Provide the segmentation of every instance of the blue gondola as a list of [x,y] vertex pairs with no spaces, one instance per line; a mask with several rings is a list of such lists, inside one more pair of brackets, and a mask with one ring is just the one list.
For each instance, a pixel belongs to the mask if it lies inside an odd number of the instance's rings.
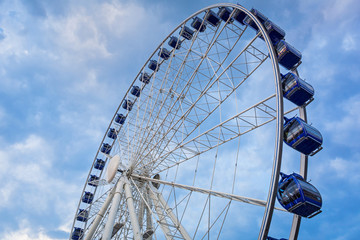
[[197,17],[195,17],[192,22],[191,24],[191,28],[192,27],[198,31],[203,32],[206,30],[206,24],[201,18]]
[[300,117],[294,117],[290,119],[285,118],[284,133],[284,142],[291,147],[300,152],[306,155],[311,155],[311,156],[315,154],[323,148],[321,146],[323,141],[321,133],[318,130],[304,122]]
[[105,165],[105,161],[101,159],[97,159],[94,165],[94,168],[99,170],[103,170],[103,169]]
[[219,17],[216,13],[211,10],[209,10],[205,15],[204,19],[205,19],[206,22],[215,27],[217,27],[221,22],[221,21]]
[[122,114],[118,113],[115,118],[115,122],[119,124],[124,124],[126,119],[126,118],[127,117]]
[[103,143],[103,144],[100,150],[101,150],[102,153],[109,154],[112,148],[110,144],[106,143]]
[[276,45],[277,42],[283,39],[284,39],[285,35],[285,31],[275,24],[269,20],[267,20],[266,22],[265,20],[264,26],[266,29],[271,40],[273,45]]
[[232,12],[232,10],[228,7],[220,7],[218,12],[217,14],[220,18],[221,19],[225,22],[231,23],[235,20],[231,17],[230,19],[230,16]]
[[96,187],[98,185],[97,182],[99,179],[99,177],[95,175],[90,175],[89,179],[88,180],[88,185]]
[[295,104],[299,106],[301,106],[310,101],[311,101],[314,95],[314,88],[309,84],[303,80],[301,79],[293,73],[290,72],[285,75],[282,75],[283,96]]
[[133,86],[130,92],[131,92],[131,94],[137,97],[139,97],[141,92],[141,91],[140,87],[136,86]]
[[[258,20],[263,24],[269,19],[263,14],[257,10],[253,8],[252,8],[250,12],[257,17]],[[245,24],[251,27],[257,31],[259,30],[259,29],[253,20],[248,16],[246,16],[243,21],[244,21]]]
[[278,187],[277,198],[280,204],[288,211],[296,214],[301,216],[310,218],[320,213],[321,212],[322,200],[321,196],[318,190],[312,185],[304,180],[304,178],[298,174],[295,173],[288,175],[281,173],[281,179]]
[[279,239],[268,236],[266,240],[287,240],[289,239],[281,238]]
[[133,102],[131,100],[127,100],[125,99],[123,104],[122,107],[126,110],[131,111],[133,106]]
[[110,128],[107,134],[108,137],[112,139],[116,139],[117,138],[117,134],[115,129],[114,128]]
[[246,13],[238,9],[236,9],[234,15],[234,19],[240,23],[240,24],[245,25],[244,20],[246,17],[247,16]]
[[191,40],[193,36],[194,32],[193,30],[186,26],[183,26],[181,29],[179,35],[180,33],[180,37],[181,36],[188,40]]
[[177,37],[173,36],[171,36],[168,42],[168,45],[172,47],[172,48],[179,49],[181,48],[181,43]]
[[82,198],[82,202],[86,203],[90,203],[88,204],[92,203],[94,197],[93,193],[89,192],[85,192]]
[[158,71],[159,69],[159,65],[156,60],[150,60],[148,66],[148,68],[154,71]]
[[158,56],[159,56],[165,60],[168,60],[170,57],[170,53],[171,55],[170,51],[165,48],[161,48],[158,54]]
[[88,218],[88,211],[83,209],[79,209],[79,212],[77,216],[77,220],[82,222],[86,222]]
[[146,84],[148,84],[150,82],[150,78],[151,78],[150,74],[149,74],[145,72],[143,73],[141,73],[139,79],[140,81]]
[[78,240],[82,239],[84,231],[83,230],[83,229],[76,227],[74,227],[74,228],[71,239],[74,240]]
[[150,229],[146,231],[143,235],[143,239],[150,239],[150,238],[154,233],[154,231]]
[[301,58],[302,54],[292,46],[283,40],[280,40],[276,45],[276,49],[277,51],[279,64],[280,64],[284,67],[290,70],[297,67],[300,63]]

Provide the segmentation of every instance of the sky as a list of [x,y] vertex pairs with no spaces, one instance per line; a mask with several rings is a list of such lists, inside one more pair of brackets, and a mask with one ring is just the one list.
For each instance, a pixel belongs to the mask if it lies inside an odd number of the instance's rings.
[[[0,210],[0,239],[34,240],[67,239],[84,182],[103,135],[120,101],[143,64],[158,45],[177,25],[194,12],[219,1],[159,0],[101,0],[58,1],[42,0],[0,0]],[[356,223],[360,216],[360,110],[360,44],[360,2],[355,0],[295,0],[290,2],[283,0],[257,0],[253,1],[234,1],[249,9],[257,8],[286,31],[288,41],[303,53],[303,62],[299,68],[300,74],[315,87],[315,99],[308,109],[308,118],[321,132],[324,138],[323,150],[309,161],[309,178],[321,192],[323,199],[323,213],[302,223],[299,239],[357,239],[360,233],[360,226]]]

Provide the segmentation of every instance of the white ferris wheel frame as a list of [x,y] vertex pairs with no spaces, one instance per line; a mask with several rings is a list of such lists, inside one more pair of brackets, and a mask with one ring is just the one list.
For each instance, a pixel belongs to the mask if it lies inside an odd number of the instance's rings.
[[[273,164],[267,200],[263,201],[226,193],[179,184],[137,175],[130,172],[136,166],[130,166],[122,171],[127,171],[132,174],[123,174],[117,181],[111,191],[107,192],[108,194],[86,234],[84,239],[92,239],[97,227],[102,220],[111,203],[111,207],[102,237],[103,240],[111,239],[116,215],[120,202],[120,195],[124,190],[130,221],[132,226],[134,239],[143,239],[140,232],[139,221],[136,216],[132,193],[130,186],[135,179],[160,184],[168,185],[193,191],[257,205],[265,207],[264,215],[260,229],[258,239],[264,240],[267,238],[275,205],[276,194],[279,180],[282,156],[283,140],[283,124],[284,112],[282,86],[278,60],[276,51],[265,28],[253,13],[240,5],[227,3],[222,3],[209,6],[196,12],[186,19],[172,32],[171,32],[159,46],[162,46],[167,39],[177,30],[192,18],[203,12],[214,8],[227,7],[233,7],[232,16],[236,9],[245,13],[255,23],[259,30],[259,32],[254,39],[262,35],[268,50],[273,72],[275,87],[275,95],[269,98],[276,98],[276,112],[271,121],[275,119],[276,125],[275,147]],[[160,220],[160,226],[165,234],[165,236],[170,236],[170,230],[165,224],[161,224],[162,219],[169,218],[172,223],[177,227],[183,239],[191,239],[190,236],[167,204],[163,196],[156,188],[149,184],[146,196],[140,196],[150,198],[152,201],[143,201],[146,203],[140,208],[143,213],[147,212],[147,218],[151,219],[151,209],[153,207]],[[301,219],[298,215],[294,215],[289,239],[297,239],[300,225]],[[301,162],[300,173],[306,180],[307,170],[307,156],[301,153]],[[102,145],[111,126],[122,104],[120,104],[105,134],[95,157],[94,163],[90,170],[88,179],[90,175]],[[291,110],[299,109],[300,117],[306,121],[307,119],[305,106]],[[268,99],[262,101],[248,109],[260,108],[265,104]],[[146,63],[155,55],[159,48],[157,48]],[[159,217],[163,212],[167,212],[168,216]],[[76,214],[71,228],[74,228],[76,220]],[[77,210],[78,213],[81,202],[80,198]],[[140,71],[132,84],[139,78]],[[156,206],[149,206],[147,202],[154,204]],[[81,194],[84,194],[87,182]],[[130,89],[126,92],[125,97],[129,94]],[[239,116],[234,116],[231,120]],[[106,157],[110,159],[111,155]],[[225,126],[225,121],[222,125]],[[144,70],[145,64],[142,68]],[[124,98],[121,103],[126,99]],[[170,237],[165,238],[170,239]]]

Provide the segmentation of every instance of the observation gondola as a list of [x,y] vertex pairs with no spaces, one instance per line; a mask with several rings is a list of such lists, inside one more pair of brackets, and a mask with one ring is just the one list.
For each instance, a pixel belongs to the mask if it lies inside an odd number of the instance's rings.
[[277,25],[269,20],[268,20],[264,22],[264,26],[271,40],[273,45],[275,46],[279,41],[284,39],[285,35],[285,31],[282,29]]
[[141,92],[141,90],[139,86],[133,86],[131,90],[131,94],[137,97],[139,97]]
[[117,133],[115,129],[114,128],[110,128],[107,134],[108,137],[112,139],[116,139],[117,137]]
[[266,239],[267,240],[287,240],[289,239],[281,238],[279,239],[268,236]]
[[196,17],[193,20],[192,24],[191,22],[191,27],[192,27],[198,31],[203,32],[206,30],[206,23],[202,21],[204,20],[200,19],[202,18]]
[[165,60],[168,60],[169,59],[171,54],[170,51],[165,48],[161,48],[158,54],[158,56],[159,56]]
[[288,211],[301,216],[304,217],[310,218],[320,213],[321,213],[322,199],[320,194],[318,190],[311,184],[305,181],[303,177],[298,174],[294,173],[289,175],[283,174],[285,173],[281,173],[281,179],[278,187],[277,198],[280,204]]
[[293,73],[290,72],[282,76],[283,96],[290,101],[299,106],[301,106],[312,101],[314,94],[314,88],[309,84],[297,76]]
[[190,27],[184,26],[181,29],[179,35],[180,33],[180,37],[181,36],[188,40],[191,40],[193,36],[194,32],[194,31],[189,28]]
[[94,168],[99,170],[103,170],[105,165],[105,161],[101,159],[97,159],[94,165]]
[[103,144],[100,150],[102,153],[109,154],[112,148],[112,146],[111,145],[107,143],[103,143]]
[[[257,17],[257,19],[262,23],[260,24],[264,24],[268,19],[266,16],[259,11],[253,8],[250,11],[251,13]],[[254,21],[248,16],[246,16],[243,21],[244,21],[245,25],[247,25],[251,27],[255,30],[258,31],[259,29]]]
[[225,22],[227,22],[231,23],[235,20],[232,17],[230,18],[232,11],[230,8],[226,7],[223,7],[219,8],[217,15]]
[[321,133],[315,128],[306,123],[299,117],[294,117],[288,120],[285,116],[284,135],[284,142],[291,147],[300,152],[306,155],[312,156],[318,152],[322,149],[321,144],[322,146],[323,139]]
[[131,111],[132,110],[133,102],[131,100],[125,99],[122,106],[125,110]]
[[245,25],[244,20],[246,18],[247,14],[244,12],[238,9],[236,9],[234,14],[234,18],[236,21],[242,25]]
[[77,216],[77,220],[82,222],[86,222],[88,218],[88,211],[83,209],[79,209],[79,212]]
[[148,66],[148,68],[156,72],[159,70],[159,65],[157,61],[155,60],[150,60]]
[[90,192],[85,192],[82,198],[82,202],[90,204],[92,203],[94,196],[94,194]]
[[289,70],[296,68],[300,65],[302,56],[301,52],[300,52],[292,46],[283,40],[280,40],[276,45],[276,49],[277,51],[279,64],[280,64],[284,67]]
[[75,227],[72,234],[72,238],[70,239],[75,240],[77,240],[82,239],[82,238],[84,231],[82,228]]
[[95,175],[90,175],[88,182],[88,185],[96,187],[98,184],[99,177]]
[[139,79],[140,81],[146,84],[148,84],[150,81],[151,75],[146,72],[142,73],[141,72]]
[[118,113],[115,118],[115,122],[122,125],[125,123],[126,117],[127,116],[122,115],[124,114]]
[[206,21],[208,23],[214,27],[216,27],[221,23],[221,19],[220,18],[216,13],[211,10],[209,10],[207,14],[206,14],[204,18]]

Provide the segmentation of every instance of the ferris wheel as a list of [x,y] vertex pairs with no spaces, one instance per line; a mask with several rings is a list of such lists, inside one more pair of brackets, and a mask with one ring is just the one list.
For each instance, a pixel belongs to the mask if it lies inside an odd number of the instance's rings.
[[[231,239],[243,237],[247,239],[275,239],[268,236],[273,214],[280,214],[294,219],[289,229],[290,239],[297,239],[301,217],[310,218],[321,212],[322,199],[318,190],[306,181],[308,155],[313,155],[321,150],[322,136],[316,128],[307,124],[306,107],[313,99],[314,88],[298,76],[297,68],[301,63],[301,53],[285,41],[285,32],[256,9],[248,10],[237,4],[216,4],[198,11],[179,24],[160,44],[142,67],[130,86],[111,120],[94,159],[82,192],[73,223],[70,239]],[[287,174],[280,172],[284,142],[300,154],[300,173]],[[250,233],[245,231],[251,225],[257,226],[258,231]],[[280,206],[275,206],[277,197]]]

